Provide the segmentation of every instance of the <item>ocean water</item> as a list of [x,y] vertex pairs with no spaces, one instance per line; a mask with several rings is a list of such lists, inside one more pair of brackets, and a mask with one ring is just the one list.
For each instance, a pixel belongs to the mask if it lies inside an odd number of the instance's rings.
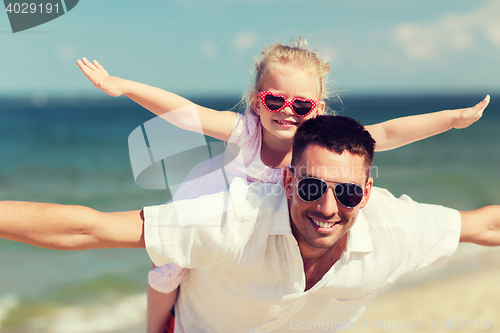
[[[150,113],[126,99],[105,98],[96,100],[50,100],[44,104],[30,99],[0,100],[0,200],[21,200],[85,205],[103,211],[133,210],[170,200],[170,191],[141,189],[135,184],[130,163],[127,140],[130,133],[144,122],[152,118]],[[113,332],[144,323],[146,279],[151,263],[144,250],[94,250],[74,252],[62,252],[43,249],[0,239],[0,331],[7,332]],[[377,153],[374,165],[375,185],[389,189],[395,195],[407,194],[417,201],[438,204],[460,209],[472,209],[491,204],[500,204],[500,104],[493,95],[492,101],[479,122],[466,129],[451,131],[392,151]],[[342,103],[333,103],[331,107],[341,114],[355,118],[367,125],[406,115],[470,106],[481,100],[484,96],[357,97],[356,97],[345,96]],[[195,103],[221,110],[232,108],[238,102],[236,98],[192,99]]]

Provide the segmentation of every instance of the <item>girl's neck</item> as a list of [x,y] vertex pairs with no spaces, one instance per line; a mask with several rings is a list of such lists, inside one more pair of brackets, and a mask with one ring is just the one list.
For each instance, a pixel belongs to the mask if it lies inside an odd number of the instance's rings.
[[291,164],[293,138],[290,140],[285,140],[276,138],[263,131],[262,139],[261,152],[261,159],[264,164],[269,167],[274,168],[283,168]]

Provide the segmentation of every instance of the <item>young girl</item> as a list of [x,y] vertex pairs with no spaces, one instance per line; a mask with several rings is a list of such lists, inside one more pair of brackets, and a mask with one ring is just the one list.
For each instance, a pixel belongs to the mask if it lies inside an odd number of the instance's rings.
[[[228,141],[239,146],[245,162],[248,181],[277,182],[282,178],[282,169],[290,164],[293,135],[297,129],[305,120],[325,112],[325,100],[329,96],[324,78],[330,70],[329,63],[320,59],[317,53],[309,48],[304,40],[299,38],[292,47],[277,43],[263,50],[261,59],[256,64],[256,72],[255,83],[251,91],[247,93],[247,108],[244,116],[230,111],[217,111],[197,105],[195,106],[204,134],[223,141]],[[375,140],[377,151],[389,150],[455,128],[464,128],[478,120],[489,102],[489,95],[483,101],[470,108],[458,109],[396,119],[366,127]],[[78,64],[84,73],[96,86],[111,96],[125,95],[157,115],[194,104],[188,100],[172,93],[139,83],[111,76],[106,71],[96,60],[92,64],[84,57]],[[167,265],[152,269],[149,275],[148,300],[148,332],[163,332],[177,295],[177,289],[186,270],[174,265]],[[174,123],[181,128],[195,130],[189,120]]]

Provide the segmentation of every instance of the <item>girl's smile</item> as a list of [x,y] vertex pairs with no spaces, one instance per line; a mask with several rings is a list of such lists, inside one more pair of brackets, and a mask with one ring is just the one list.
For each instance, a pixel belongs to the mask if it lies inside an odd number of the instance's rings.
[[298,127],[298,122],[293,119],[285,120],[287,119],[279,120],[281,119],[277,119],[273,121],[275,122],[281,126],[285,128],[292,128],[292,127],[296,129],[297,125]]

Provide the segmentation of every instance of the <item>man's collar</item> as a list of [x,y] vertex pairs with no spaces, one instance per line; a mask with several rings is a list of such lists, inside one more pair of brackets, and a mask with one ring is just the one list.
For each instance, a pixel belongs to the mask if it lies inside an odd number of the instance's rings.
[[346,251],[348,254],[352,252],[368,253],[373,251],[373,245],[371,239],[369,235],[366,221],[362,213],[362,210],[360,210],[355,222],[351,228],[349,233],[349,237]]
[[281,192],[280,197],[277,201],[278,204],[276,208],[276,211],[273,223],[273,226],[271,230],[270,235],[292,234],[290,223],[290,218],[288,204],[288,200],[284,194],[284,190],[282,180],[278,184],[279,187],[281,184]]

